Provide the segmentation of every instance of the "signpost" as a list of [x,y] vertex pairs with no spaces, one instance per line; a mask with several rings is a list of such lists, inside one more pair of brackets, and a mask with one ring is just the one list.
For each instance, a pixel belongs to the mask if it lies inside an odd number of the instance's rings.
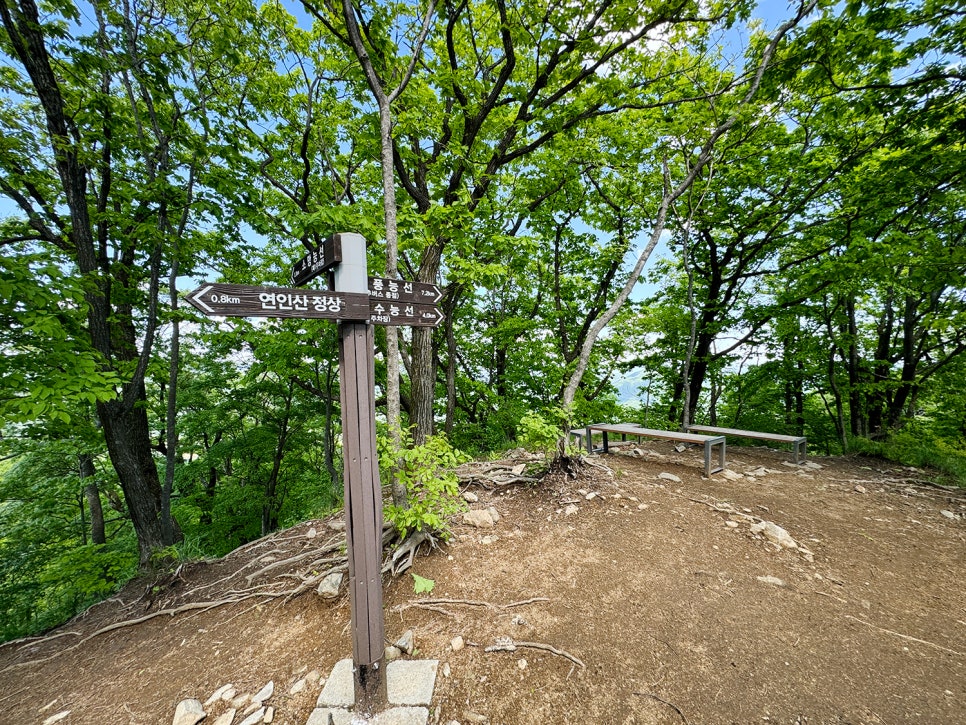
[[291,271],[290,282],[293,286],[300,287],[339,263],[342,259],[341,235],[333,235],[324,241],[321,247],[311,251],[295,263]]
[[343,431],[345,507],[353,649],[354,694],[356,714],[365,716],[383,710],[387,701],[384,654],[384,621],[381,572],[383,511],[376,445],[374,393],[374,345],[373,324],[436,327],[444,317],[436,304],[443,296],[437,285],[367,277],[365,238],[356,233],[335,234],[318,250],[311,252],[292,266],[291,283],[296,286],[307,283],[326,270],[333,270],[334,291],[326,291],[216,283],[205,284],[187,295],[187,301],[206,315],[333,319],[339,321],[340,390]]

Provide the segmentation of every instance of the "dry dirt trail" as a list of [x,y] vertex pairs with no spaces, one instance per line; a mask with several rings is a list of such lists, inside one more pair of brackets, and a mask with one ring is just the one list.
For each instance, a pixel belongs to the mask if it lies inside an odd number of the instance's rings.
[[[920,484],[923,473],[870,459],[812,458],[818,468],[792,469],[782,451],[731,447],[727,475],[702,478],[699,453],[653,443],[637,457],[628,453],[596,458],[578,478],[554,477],[537,486],[482,490],[472,508],[495,507],[501,518],[492,529],[457,524],[451,544],[416,560],[414,572],[436,581],[432,593],[416,595],[408,574],[386,586],[386,627],[389,638],[414,630],[418,658],[437,658],[441,669],[431,710],[433,723],[584,723],[619,724],[780,723],[961,724],[966,716],[966,494]],[[177,702],[191,696],[203,701],[223,684],[251,694],[273,680],[275,724],[305,725],[321,686],[313,677],[299,693],[291,686],[315,670],[325,677],[337,660],[351,655],[346,598],[327,603],[312,592],[293,598],[259,598],[156,617],[83,640],[107,625],[198,601],[226,600],[241,591],[239,574],[315,547],[328,522],[308,522],[219,562],[189,566],[156,597],[143,597],[144,585],[135,585],[57,631],[54,638],[0,647],[0,723],[32,724],[69,710],[60,723],[170,723]],[[513,651],[486,651],[507,640],[527,644]],[[773,543],[778,527],[788,535],[787,546]],[[205,724],[224,711],[215,706]]]

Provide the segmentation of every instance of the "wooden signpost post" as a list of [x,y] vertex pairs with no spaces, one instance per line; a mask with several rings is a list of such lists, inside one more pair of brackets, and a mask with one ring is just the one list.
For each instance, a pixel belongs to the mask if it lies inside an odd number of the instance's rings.
[[355,233],[334,234],[320,250],[311,251],[294,265],[291,283],[300,286],[331,269],[334,282],[333,291],[322,291],[212,283],[203,285],[187,295],[187,301],[207,315],[318,318],[339,320],[340,400],[342,409],[345,507],[351,611],[355,705],[356,714],[365,716],[384,710],[387,701],[384,654],[384,619],[381,575],[383,512],[375,433],[373,324],[392,325],[437,326],[444,316],[436,305],[443,295],[435,285],[367,277],[365,238]]

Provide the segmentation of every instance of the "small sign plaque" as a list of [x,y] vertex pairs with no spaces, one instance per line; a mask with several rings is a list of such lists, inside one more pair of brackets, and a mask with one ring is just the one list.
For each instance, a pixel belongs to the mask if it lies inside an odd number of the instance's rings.
[[293,265],[290,277],[290,283],[297,287],[304,285],[318,276],[341,262],[342,258],[341,240],[337,234],[325,240],[320,248],[309,252]]

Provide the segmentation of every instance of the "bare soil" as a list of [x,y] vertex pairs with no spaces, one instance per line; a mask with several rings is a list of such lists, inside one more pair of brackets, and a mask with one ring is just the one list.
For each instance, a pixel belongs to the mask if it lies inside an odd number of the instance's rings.
[[[417,559],[413,571],[436,582],[432,593],[416,595],[410,575],[386,582],[386,634],[392,642],[407,629],[415,630],[416,657],[441,661],[430,722],[661,724],[666,723],[966,723],[966,494],[925,485],[923,472],[869,459],[813,458],[822,468],[793,469],[782,450],[729,447],[729,470],[739,473],[766,468],[764,476],[702,478],[699,453],[653,443],[642,457],[621,453],[594,459],[573,478],[561,472],[537,485],[481,490],[476,507],[494,506],[502,517],[493,529],[475,529],[458,522],[450,544]],[[301,525],[215,562],[185,566],[178,576],[151,588],[138,582],[44,638],[0,647],[0,722],[30,724],[69,710],[62,723],[170,723],[177,703],[190,696],[203,701],[222,684],[250,694],[274,681],[275,724],[305,725],[322,683],[291,695],[291,685],[314,669],[326,677],[337,660],[351,656],[348,599],[327,602],[311,591],[293,598],[266,596],[184,610],[186,604],[240,599],[244,574],[318,546],[331,522],[317,521]],[[809,551],[780,547],[751,532],[750,522],[773,521]],[[502,637],[533,644],[508,651],[485,651]],[[145,617],[150,618],[89,637],[107,626]],[[208,707],[210,723],[227,706]],[[451,641],[459,635],[467,645],[453,652]],[[673,473],[681,482],[658,478]]]

